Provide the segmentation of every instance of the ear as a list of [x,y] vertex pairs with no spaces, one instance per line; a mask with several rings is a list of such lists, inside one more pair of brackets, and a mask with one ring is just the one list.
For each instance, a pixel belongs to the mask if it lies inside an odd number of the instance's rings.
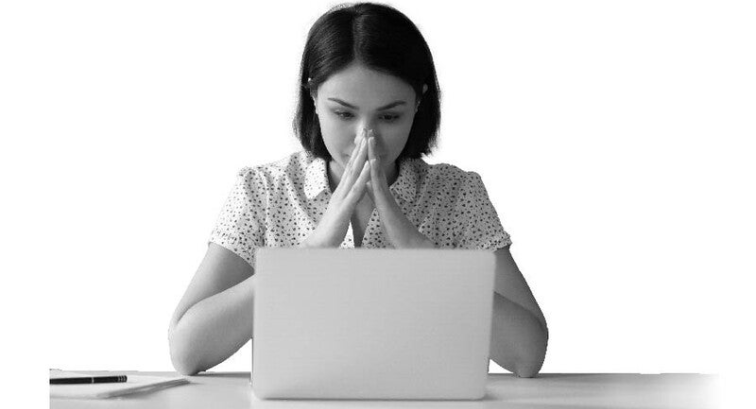
[[313,94],[312,91],[310,95],[313,101],[313,103],[315,115],[318,115],[317,108],[317,98],[315,94],[314,96],[314,92]]
[[[415,112],[417,112],[419,108],[419,107],[422,97],[417,101],[416,106]],[[424,96],[428,88],[427,85],[428,84],[424,84],[423,86],[423,90],[422,91]]]
[[308,78],[307,82],[310,95],[313,101],[314,111],[315,109],[315,115],[317,115],[317,94],[316,90],[311,87],[311,85],[312,79],[308,77]]

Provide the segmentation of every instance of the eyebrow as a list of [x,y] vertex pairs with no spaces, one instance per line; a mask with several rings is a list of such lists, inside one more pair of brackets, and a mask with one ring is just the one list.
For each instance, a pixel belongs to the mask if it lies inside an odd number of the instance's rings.
[[[379,111],[386,110],[399,105],[404,105],[407,103],[406,102],[402,100],[398,100],[377,109]],[[340,104],[349,108],[359,110],[359,108],[342,100],[335,98],[328,98],[328,100],[334,101]]]

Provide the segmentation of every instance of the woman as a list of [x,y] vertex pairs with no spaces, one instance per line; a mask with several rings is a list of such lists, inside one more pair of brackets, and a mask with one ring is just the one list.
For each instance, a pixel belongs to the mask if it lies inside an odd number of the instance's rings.
[[242,170],[210,236],[207,253],[172,317],[168,334],[173,366],[182,374],[194,374],[224,361],[252,338],[255,249],[264,246],[403,248],[469,248],[496,251],[496,277],[490,358],[519,377],[535,377],[544,362],[548,338],[546,320],[509,252],[510,236],[503,229],[479,175],[447,164],[428,165],[420,157],[431,152],[440,120],[439,90],[430,49],[414,24],[405,15],[386,5],[362,3],[334,8],[322,16],[310,30],[301,63],[299,104],[293,127],[305,149],[279,161]]

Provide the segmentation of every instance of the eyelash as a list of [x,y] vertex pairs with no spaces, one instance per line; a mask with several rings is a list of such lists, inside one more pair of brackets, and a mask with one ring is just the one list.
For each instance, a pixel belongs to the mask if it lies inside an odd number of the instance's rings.
[[[350,117],[346,117],[345,115],[349,115],[351,116],[351,113],[347,112],[339,111],[335,111],[335,114],[341,118],[343,120],[348,120],[352,118]],[[387,120],[387,122],[393,122],[399,119],[401,115],[388,115],[386,116],[391,116],[391,119]]]

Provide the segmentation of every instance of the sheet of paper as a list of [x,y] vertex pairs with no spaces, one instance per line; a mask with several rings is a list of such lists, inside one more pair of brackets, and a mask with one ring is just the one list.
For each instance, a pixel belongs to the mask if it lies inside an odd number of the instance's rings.
[[75,372],[71,372],[53,369],[50,369],[50,379],[66,378],[79,377],[90,377],[94,375]]
[[[177,385],[189,383],[188,379],[184,377],[168,377],[133,375],[128,375],[128,382],[116,383],[88,384],[58,385],[50,385],[50,397],[57,398],[109,398],[128,394],[149,392]],[[57,377],[84,376],[93,376],[87,374],[59,371],[55,371],[50,370],[50,378]]]

